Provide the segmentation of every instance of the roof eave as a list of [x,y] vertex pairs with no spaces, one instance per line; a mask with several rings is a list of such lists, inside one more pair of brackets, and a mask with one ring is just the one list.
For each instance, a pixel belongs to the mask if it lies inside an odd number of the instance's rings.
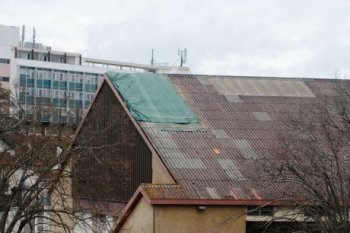
[[286,200],[272,200],[264,199],[266,200],[250,199],[171,199],[154,198],[150,199],[150,203],[153,205],[204,205],[225,206],[251,206],[262,205],[283,206],[290,205],[291,203],[290,201]]
[[139,200],[143,197],[145,197],[148,202],[150,201],[147,194],[144,191],[141,185],[138,188],[130,199],[126,206],[125,207],[122,211],[120,216],[113,227],[112,228],[111,233],[119,231],[127,219],[128,217],[132,212],[134,208],[137,204]]

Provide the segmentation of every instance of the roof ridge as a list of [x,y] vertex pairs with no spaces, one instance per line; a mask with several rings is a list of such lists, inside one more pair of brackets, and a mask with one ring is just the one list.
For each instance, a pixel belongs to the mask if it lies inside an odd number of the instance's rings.
[[159,187],[166,188],[177,188],[181,186],[178,184],[157,184],[147,183],[143,183],[140,185],[144,188],[161,188]]
[[282,80],[297,80],[310,81],[314,80],[335,81],[347,81],[347,79],[328,78],[324,77],[306,77],[286,76],[275,76],[255,75],[220,75],[200,74],[166,74],[170,77],[177,77],[182,76],[180,77],[197,78],[221,78],[226,79],[224,78],[229,78],[234,79],[232,78],[241,79],[257,79]]

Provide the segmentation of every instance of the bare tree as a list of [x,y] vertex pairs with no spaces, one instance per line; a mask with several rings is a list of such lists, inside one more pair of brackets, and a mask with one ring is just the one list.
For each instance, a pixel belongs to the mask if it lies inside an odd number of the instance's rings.
[[[290,188],[283,198],[290,201],[293,211],[287,216],[279,216],[290,221],[297,221],[299,230],[303,232],[350,232],[349,214],[350,210],[350,87],[348,82],[337,80],[334,84],[327,95],[311,99],[300,107],[298,114],[290,116],[285,122],[287,129],[280,137],[282,144],[277,151],[279,160],[272,165],[266,166],[267,178],[274,184],[282,184]],[[268,222],[264,230],[269,233]]]
[[[73,130],[65,124],[59,124],[43,125],[40,118],[41,112],[30,119],[27,118],[20,106],[12,106],[9,92],[0,88],[0,232],[41,232],[45,231],[56,232],[72,232],[76,225],[84,226],[84,229],[93,229],[91,217],[87,217],[75,210],[73,204],[71,182],[72,178],[71,157],[74,148],[71,147]],[[16,112],[12,114],[11,108],[17,108]]]

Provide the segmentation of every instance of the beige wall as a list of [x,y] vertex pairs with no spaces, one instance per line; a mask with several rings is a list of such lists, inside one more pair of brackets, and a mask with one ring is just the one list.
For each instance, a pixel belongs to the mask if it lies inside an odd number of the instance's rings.
[[[0,64],[0,76],[2,77],[6,77],[10,78],[10,64]],[[9,89],[9,82],[4,82],[0,81],[0,84],[1,88],[8,89]]]
[[119,232],[124,233],[153,233],[153,209],[151,205],[147,203],[145,199],[141,198],[124,224]]
[[206,206],[206,210],[198,210],[196,206],[157,206],[155,209],[156,222],[155,220],[155,233],[160,233],[164,232],[171,233],[226,233],[245,233],[246,226],[245,223],[245,208],[240,207],[216,206]]
[[153,154],[152,157],[152,183],[155,184],[173,184],[175,183],[173,179],[169,173],[161,162],[157,157],[156,159],[156,155]]
[[0,76],[5,77],[10,77],[10,64],[1,64],[0,62]]
[[50,232],[55,232],[59,233],[62,232],[72,231],[74,227],[73,219],[71,214],[73,213],[73,202],[72,195],[71,190],[72,192],[71,186],[72,184],[70,176],[70,171],[71,169],[69,164],[63,172],[62,177],[57,183],[51,195],[51,208],[59,213],[60,214],[52,214],[51,218],[54,220],[50,222]]
[[9,90],[9,82],[4,82],[0,81],[0,87],[4,89]]
[[[206,210],[198,210],[196,206],[152,206],[143,198],[142,198],[129,216],[119,232],[122,233],[245,233],[246,227],[245,208],[241,207],[215,206],[206,206]],[[153,221],[153,216],[155,216],[155,221]]]

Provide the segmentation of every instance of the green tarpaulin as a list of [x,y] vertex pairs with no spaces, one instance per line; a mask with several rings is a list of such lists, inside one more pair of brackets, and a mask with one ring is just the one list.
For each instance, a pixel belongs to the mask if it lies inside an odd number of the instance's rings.
[[188,106],[181,95],[177,91],[169,79],[166,75],[150,73],[118,73],[109,71],[107,75],[118,91],[132,114],[136,120],[141,121],[150,122],[167,125],[178,124],[186,125],[187,124],[200,124],[198,119]]

